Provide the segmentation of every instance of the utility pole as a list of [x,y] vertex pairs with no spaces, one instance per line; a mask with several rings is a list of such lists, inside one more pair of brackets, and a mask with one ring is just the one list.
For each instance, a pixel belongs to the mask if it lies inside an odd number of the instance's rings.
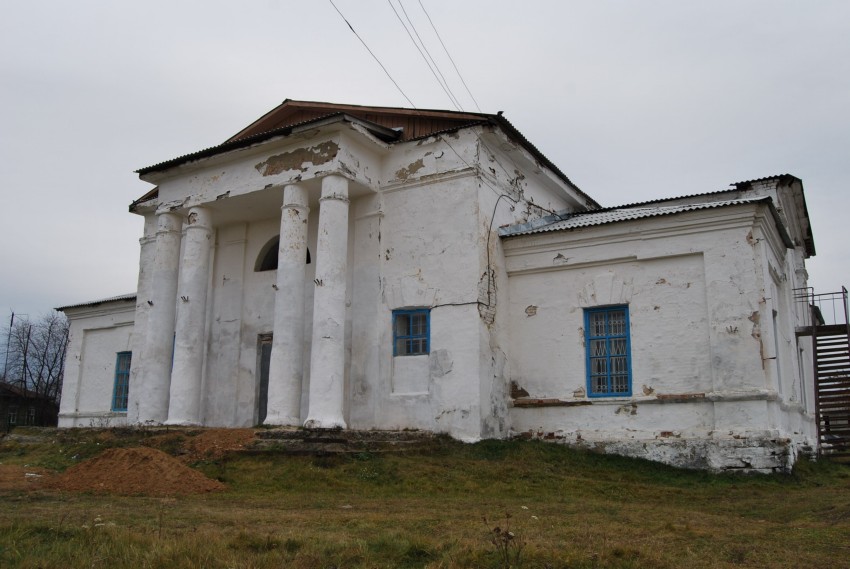
[[28,364],[27,358],[31,337],[32,326],[30,322],[26,320],[26,339],[23,350],[21,366],[21,379],[22,389],[25,397],[27,396],[28,386],[27,378]]
[[3,381],[7,381],[8,363],[9,351],[9,347],[15,315],[14,311],[12,311],[11,316],[8,335],[7,334],[6,351],[4,362],[4,366]]

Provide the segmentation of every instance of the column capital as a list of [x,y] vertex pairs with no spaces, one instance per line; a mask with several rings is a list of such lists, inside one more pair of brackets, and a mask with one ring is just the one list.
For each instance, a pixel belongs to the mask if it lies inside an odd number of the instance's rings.
[[194,228],[210,230],[211,226],[211,213],[208,208],[200,206],[194,206],[189,209],[188,215],[186,217],[187,229]]
[[178,232],[182,231],[182,223],[183,221],[182,216],[173,212],[162,212],[157,214],[157,226],[156,235],[163,233]]
[[349,203],[349,179],[336,175],[329,175],[322,178],[322,188],[320,202],[331,200],[339,201],[345,203]]
[[291,209],[302,209],[308,207],[308,194],[306,188],[299,184],[289,184],[284,187],[284,194],[281,208],[282,210]]

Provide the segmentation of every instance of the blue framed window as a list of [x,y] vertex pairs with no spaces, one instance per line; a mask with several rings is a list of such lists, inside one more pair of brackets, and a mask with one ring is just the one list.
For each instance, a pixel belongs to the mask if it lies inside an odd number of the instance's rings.
[[418,309],[414,310],[393,310],[393,356],[427,355],[429,351],[430,339],[430,309]]
[[131,360],[131,352],[117,352],[114,386],[111,408],[113,412],[126,412],[128,407],[129,380]]
[[629,319],[628,306],[613,306],[609,307],[585,309],[586,361],[588,391],[589,397],[605,397],[628,396],[632,395]]

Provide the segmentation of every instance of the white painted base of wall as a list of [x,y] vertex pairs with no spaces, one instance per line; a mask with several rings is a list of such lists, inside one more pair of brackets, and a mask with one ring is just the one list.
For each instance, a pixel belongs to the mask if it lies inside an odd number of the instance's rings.
[[65,428],[90,427],[97,428],[119,427],[127,425],[127,413],[101,412],[81,412],[79,413],[60,413],[58,420],[58,428]]
[[520,437],[549,441],[598,452],[654,461],[680,468],[707,470],[713,472],[773,473],[790,471],[799,457],[813,454],[813,441],[783,437],[774,432],[750,432],[721,436],[711,433],[705,433],[701,436],[695,433],[685,436],[676,433],[651,439],[620,440],[612,433],[610,438],[600,437],[600,433],[593,433],[594,439],[586,439],[581,432],[572,433],[539,431],[532,433],[523,433]]

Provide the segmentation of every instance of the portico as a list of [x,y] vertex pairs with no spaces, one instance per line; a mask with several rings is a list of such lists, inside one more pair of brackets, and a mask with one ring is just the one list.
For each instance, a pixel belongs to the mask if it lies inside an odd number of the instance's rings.
[[[150,275],[147,283],[140,282],[137,315],[140,325],[134,341],[135,360],[130,402],[132,422],[189,425],[257,423],[257,407],[262,403],[265,424],[329,428],[346,428],[346,324],[348,307],[349,207],[352,196],[375,195],[363,170],[376,161],[335,124],[328,128],[327,140],[309,146],[309,152],[289,145],[271,145],[262,153],[242,157],[208,187],[180,199],[164,200],[169,193],[179,198],[187,173],[163,178],[159,173],[150,177],[159,184],[159,205],[151,210],[140,204],[135,210],[156,223],[156,231],[140,261],[140,275]],[[257,265],[257,242],[274,237],[278,229],[276,272],[263,272]],[[262,365],[248,359],[259,336],[272,338],[267,384],[259,382]],[[226,358],[219,353],[218,338],[230,337]],[[272,207],[280,211],[279,219],[268,217]],[[309,163],[287,157],[309,155]],[[344,161],[346,157],[361,165],[353,168]],[[217,186],[226,182],[227,190],[218,193]],[[304,262],[312,256],[312,267]]]

